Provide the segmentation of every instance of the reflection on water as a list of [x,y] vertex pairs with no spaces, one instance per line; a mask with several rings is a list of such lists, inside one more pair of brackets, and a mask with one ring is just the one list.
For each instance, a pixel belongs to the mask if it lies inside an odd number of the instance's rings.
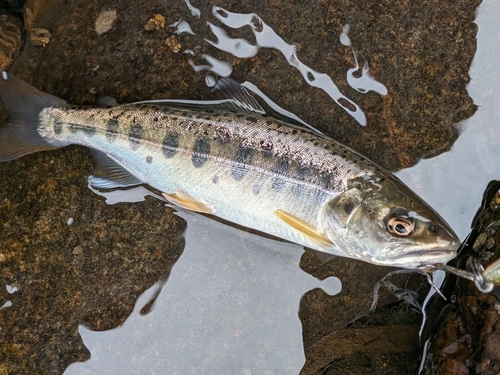
[[[286,43],[280,36],[255,13],[236,13],[230,12],[220,7],[214,6],[212,12],[216,19],[226,26],[235,29],[250,27],[256,40],[255,44],[241,38],[231,38],[224,29],[208,21],[210,30],[216,38],[216,42],[206,38],[205,41],[220,50],[240,58],[250,58],[256,55],[260,48],[271,48],[280,51],[284,56],[289,64],[297,69],[309,85],[321,89],[326,93],[361,125],[366,125],[367,121],[365,113],[357,104],[340,92],[337,86],[327,74],[317,72],[300,61],[297,56],[297,49],[295,45]],[[353,50],[356,66],[347,71],[347,82],[359,92],[365,93],[369,91],[374,91],[383,95],[387,94],[387,90],[384,85],[376,81],[369,73],[368,62],[365,61],[360,74],[357,53]],[[227,62],[218,60],[206,54],[201,55],[210,65],[195,65],[192,59],[187,60],[195,71],[208,70],[226,78],[232,71],[232,66]],[[344,45],[352,46],[348,36],[349,25],[346,25],[341,35],[341,40]],[[183,21],[184,28],[180,29],[177,23],[173,26],[177,27],[176,33],[192,33],[191,27]]]
[[335,276],[321,282],[298,268],[303,249],[299,246],[268,239],[230,227],[203,216],[180,210],[179,215],[187,221],[186,247],[148,315],[141,315],[140,311],[155,293],[156,286],[149,289],[138,299],[134,311],[122,326],[113,330],[96,333],[80,325],[79,331],[85,345],[91,351],[91,358],[88,362],[72,364],[64,374],[143,373],[157,373],[180,374],[195,373],[234,374],[238,373],[259,374],[298,374],[305,361],[302,340],[302,327],[298,315],[299,302],[302,295],[309,290],[321,286],[331,295],[341,292],[340,282]]

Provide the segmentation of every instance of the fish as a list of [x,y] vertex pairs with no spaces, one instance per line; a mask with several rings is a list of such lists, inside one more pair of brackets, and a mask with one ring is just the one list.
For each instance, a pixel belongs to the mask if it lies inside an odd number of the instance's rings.
[[89,147],[95,158],[96,167],[88,182],[101,190],[146,184],[161,192],[168,201],[185,209],[215,216],[230,222],[284,239],[329,256],[340,256],[361,260],[372,264],[410,269],[429,264],[444,264],[455,257],[460,243],[457,236],[443,218],[395,176],[352,149],[317,131],[268,114],[251,94],[240,84],[229,78],[220,79],[213,90],[214,100],[198,101],[176,100],[155,100],[109,106],[83,106],[71,105],[62,99],[40,91],[5,70],[0,78],[0,100],[11,119],[0,128],[0,162],[6,162],[34,152],[52,150],[73,144]]

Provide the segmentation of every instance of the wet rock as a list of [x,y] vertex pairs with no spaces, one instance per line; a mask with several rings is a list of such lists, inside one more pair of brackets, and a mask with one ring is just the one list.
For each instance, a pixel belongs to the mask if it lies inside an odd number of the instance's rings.
[[[491,375],[500,373],[500,287],[495,287],[491,293],[481,293],[470,280],[458,279],[452,275],[447,275],[442,289],[449,302],[436,298],[429,303],[428,319],[424,332],[424,340],[429,340],[429,345],[422,374],[468,374]],[[456,261],[459,268],[465,268],[472,258],[479,259],[485,268],[500,258],[500,232],[496,229],[500,214],[496,207],[497,195],[500,188],[500,182],[492,181],[486,190],[483,200],[482,206],[478,211],[472,225],[472,232]]]
[[30,30],[29,39],[28,37],[29,42],[32,46],[39,47],[44,47],[48,44],[50,43],[51,36],[51,32],[46,29],[40,28],[33,28]]
[[98,35],[100,35],[110,30],[117,16],[116,10],[102,10],[97,19],[95,25],[95,31],[96,31]]
[[7,14],[2,14],[0,10],[0,71],[8,69],[13,60],[19,55],[22,44],[22,33],[23,27],[22,22],[18,17]]
[[156,14],[153,18],[152,17],[144,27],[144,30],[148,31],[164,29],[166,20],[165,17],[161,14]]

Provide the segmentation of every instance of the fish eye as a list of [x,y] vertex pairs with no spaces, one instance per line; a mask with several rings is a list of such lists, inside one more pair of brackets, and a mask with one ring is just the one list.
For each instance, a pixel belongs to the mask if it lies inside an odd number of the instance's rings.
[[399,236],[408,236],[412,234],[414,230],[414,225],[413,221],[409,218],[405,217],[392,217],[387,220],[386,225],[388,230],[392,233]]

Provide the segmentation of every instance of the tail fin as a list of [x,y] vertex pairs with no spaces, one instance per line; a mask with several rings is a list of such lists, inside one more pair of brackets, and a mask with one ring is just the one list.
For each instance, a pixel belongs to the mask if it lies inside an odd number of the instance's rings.
[[5,161],[12,160],[31,153],[58,148],[58,146],[49,143],[37,133],[37,126],[39,122],[39,114],[42,109],[48,107],[61,107],[66,105],[65,101],[54,96],[41,92],[22,80],[7,72],[3,71],[0,78],[0,100],[11,117],[8,123],[0,127],[0,162]]

